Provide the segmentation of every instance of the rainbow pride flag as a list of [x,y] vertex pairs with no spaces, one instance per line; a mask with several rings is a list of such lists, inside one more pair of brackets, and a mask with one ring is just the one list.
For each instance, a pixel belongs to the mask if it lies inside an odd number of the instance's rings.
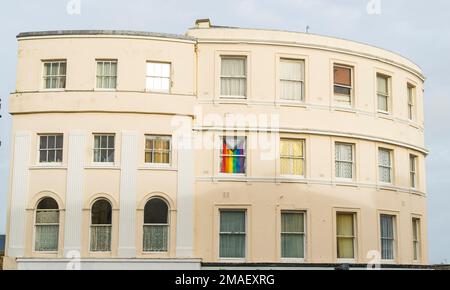
[[227,138],[223,138],[222,154],[221,167],[221,173],[245,173],[245,151],[243,142],[239,143],[240,142],[227,142]]

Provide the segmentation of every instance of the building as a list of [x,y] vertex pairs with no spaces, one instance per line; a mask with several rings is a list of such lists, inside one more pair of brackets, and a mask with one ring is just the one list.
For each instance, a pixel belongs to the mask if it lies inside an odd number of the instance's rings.
[[424,265],[428,264],[425,160],[427,153],[424,142],[423,87],[424,77],[416,64],[392,52],[356,42],[304,33],[211,26],[209,20],[200,20],[184,35],[121,31],[59,31],[22,33],[18,35],[19,53],[16,91],[10,95],[10,111],[13,121],[10,199],[5,268],[34,269],[61,269],[79,266],[84,269],[197,269],[252,265],[256,267],[291,267],[349,264]]

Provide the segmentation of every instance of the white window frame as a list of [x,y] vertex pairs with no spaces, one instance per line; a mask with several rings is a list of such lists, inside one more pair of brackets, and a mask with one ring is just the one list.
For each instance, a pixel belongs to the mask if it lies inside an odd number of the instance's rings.
[[[392,77],[386,74],[381,73],[377,73],[376,76],[376,85],[377,105],[377,111],[378,113],[387,114],[391,114],[392,108],[391,109],[392,103],[391,105],[392,93],[392,87],[391,89],[392,81]],[[386,79],[387,85],[387,91],[388,89],[387,95],[383,93],[378,91],[378,77]],[[379,105],[379,96],[386,98],[386,102],[387,110],[381,110]]]
[[[220,98],[227,99],[239,99],[244,100],[248,98],[248,57],[245,55],[220,55],[220,60],[219,81],[219,92]],[[234,79],[244,79],[245,81],[245,95],[243,96],[226,95],[222,95],[222,79],[225,79],[223,78]],[[222,63],[223,59],[239,59],[244,61],[245,69],[245,75],[241,76],[223,76],[222,73]]]
[[[335,215],[336,217],[336,255],[337,261],[342,262],[352,262],[356,261],[358,256],[357,248],[357,214],[356,212],[336,211]],[[337,218],[339,214],[346,215],[352,215],[353,227],[353,235],[351,236],[342,236],[338,235],[338,229]],[[339,238],[352,238],[353,240],[353,258],[339,258],[338,255],[338,247],[339,243],[338,242]]]
[[[244,208],[228,208],[224,207],[226,208],[219,208],[218,229],[219,234],[218,241],[218,256],[219,260],[228,261],[232,262],[233,261],[244,261],[247,259],[248,255],[248,209]],[[220,252],[221,234],[234,234],[236,233],[228,232],[221,232],[220,224],[221,222],[221,212],[243,212],[244,214],[244,222],[245,230],[244,232],[240,232],[237,234],[243,234],[244,236],[244,257],[222,257],[220,256]]]
[[[280,71],[281,71],[281,67],[283,62],[295,62],[302,63],[302,68],[303,70],[301,74],[304,78],[301,80],[284,79],[281,77],[281,73],[279,73],[279,80],[278,78],[279,86],[279,100],[283,102],[302,103],[306,102],[305,101],[305,92],[306,90],[305,85],[306,63],[305,59],[301,59],[285,57],[280,57],[279,60]],[[282,82],[288,82],[301,83],[302,90],[301,91],[301,98],[299,99],[287,99],[283,98],[281,92]]]
[[[113,250],[113,233],[114,209],[112,204],[111,201],[106,198],[99,198],[95,200],[94,200],[91,205],[89,209],[89,252],[92,254],[111,253]],[[109,227],[111,228],[110,243],[110,250],[108,251],[93,251],[92,248],[92,227]],[[111,208],[111,224],[97,224],[93,225],[92,222],[92,209],[95,203],[101,200],[103,200],[109,203]]]
[[[144,220],[142,230],[142,252],[145,254],[160,254],[169,253],[170,249],[170,237],[171,239],[170,230],[171,232],[170,223],[171,223],[170,216],[170,212],[171,212],[169,203],[165,200],[163,198],[157,197],[153,197],[148,200],[144,206]],[[166,226],[167,228],[167,249],[164,251],[146,251],[144,248],[144,228],[147,226]],[[158,199],[162,201],[166,204],[167,208],[167,223],[165,224],[158,224],[152,223],[146,224],[145,221],[145,205],[153,199]]]
[[410,188],[415,189],[417,189],[418,184],[417,173],[418,158],[416,155],[410,154],[409,157],[410,178]]
[[[335,159],[335,170],[334,168],[335,173],[334,175],[336,180],[347,181],[354,181],[355,179],[356,166],[355,157],[355,148],[356,148],[355,144],[351,143],[341,142],[337,141],[339,142],[335,142],[335,153],[334,151]],[[351,161],[343,160],[338,160],[337,157],[336,152],[336,148],[341,145],[346,146],[350,146],[352,151],[352,159]],[[352,176],[351,178],[339,177],[337,175],[336,168],[336,164],[339,163],[349,163],[353,166],[351,166],[352,170]]]
[[[413,262],[417,262],[421,260],[422,249],[421,242],[421,218],[414,216],[412,218],[413,233],[412,231],[413,251]],[[414,227],[416,232],[417,237],[414,237]]]
[[[296,157],[292,155],[282,155],[281,150],[280,151],[280,175],[284,177],[293,178],[300,178],[304,179],[306,176],[306,139],[282,138],[284,137],[280,138],[280,149],[281,147],[281,142],[286,141],[301,142],[303,147],[302,157]],[[282,165],[282,161],[283,159],[287,159],[292,160],[296,159],[298,160],[302,160],[303,164],[303,174],[301,175],[287,174],[283,174],[281,171]]]
[[[58,59],[54,60],[42,60],[42,89],[45,91],[62,91],[66,90],[67,84],[67,75],[68,63],[66,59]],[[49,78],[56,78],[57,81],[61,80],[59,79],[64,79],[64,87],[58,88],[47,88],[46,84],[46,80]],[[47,75],[46,72],[46,64],[51,64],[51,66],[58,64],[58,74],[56,75]],[[66,70],[64,75],[60,74],[61,70],[61,64],[65,63]]]
[[[344,108],[353,108],[354,106],[354,67],[349,65],[334,63],[333,66],[333,102],[336,106]],[[341,68],[348,69],[350,70],[350,74],[351,86],[344,86],[346,85],[336,84],[336,83],[334,79],[334,70],[336,67]],[[338,87],[350,89],[350,94],[349,99],[350,97],[350,102],[349,106],[343,105],[339,102],[336,101],[336,96],[335,89],[336,85]]]
[[[114,133],[93,133],[93,141],[92,160],[93,164],[97,166],[102,166],[102,165],[106,166],[110,165],[114,165],[116,161],[116,147],[117,141],[116,134]],[[107,150],[113,150],[114,152],[113,157],[113,161],[102,162],[100,161],[95,161],[95,151],[97,150]],[[108,147],[106,148],[100,147],[98,148],[95,147],[95,137],[98,136],[107,136],[105,137],[113,136],[114,138],[114,147],[109,147],[109,140],[108,143]],[[100,141],[100,145],[101,147],[101,142]]]
[[[113,91],[117,90],[118,70],[118,60],[116,59],[96,59],[96,77],[95,82],[96,82],[95,86],[96,90],[102,91]],[[116,73],[115,75],[109,74],[111,75],[99,75],[98,66],[101,62],[104,67],[105,63],[109,63],[110,65],[114,63],[116,64]],[[115,80],[115,85],[113,88],[109,88],[99,87],[98,77],[103,79],[107,78],[111,79],[114,78]]]
[[416,86],[410,83],[408,83],[407,86],[407,94],[408,114],[408,120],[411,121],[415,121],[416,117],[416,105],[415,107],[416,99]]
[[[153,93],[170,94],[172,89],[172,64],[171,62],[159,61],[150,61],[150,60],[146,62],[146,83],[145,88],[146,92]],[[169,67],[169,77],[167,77],[160,75],[148,75],[148,68],[149,64],[153,64],[168,65]],[[163,89],[160,90],[156,89],[152,89],[147,86],[147,83],[148,79],[163,79],[168,80],[169,86],[167,90],[163,90]]]
[[[282,261],[290,261],[294,262],[297,261],[301,262],[305,261],[307,252],[307,215],[306,211],[302,210],[281,210],[280,213],[280,234],[279,238],[280,244],[280,257]],[[283,257],[282,252],[283,254],[282,243],[282,238],[283,234],[292,234],[303,235],[303,257],[299,258],[293,257]],[[297,214],[302,214],[303,216],[303,232],[283,232],[282,229],[282,215],[286,213]]]
[[[220,135],[219,138],[219,143],[220,145],[219,152],[218,169],[219,175],[224,176],[238,176],[243,177],[247,176],[248,172],[248,140],[247,136],[237,135]],[[229,138],[231,137],[244,138],[244,155],[231,155],[223,154],[222,143],[224,138]],[[222,172],[221,168],[222,160],[223,157],[244,157],[244,167],[245,165],[244,173],[230,173]]]
[[[380,229],[379,233],[380,237],[380,257],[382,261],[390,262],[394,262],[397,258],[397,215],[395,214],[383,212],[379,214],[379,219]],[[382,231],[381,226],[382,228],[381,216],[384,216],[382,215],[392,217],[393,221],[392,220],[393,232],[393,237],[391,238],[382,236]],[[392,245],[393,253],[393,258],[391,259],[383,259],[382,254],[382,241],[383,239],[388,240],[392,240],[393,246]]]
[[[146,166],[157,167],[170,167],[172,164],[172,136],[168,135],[158,135],[147,134],[145,135],[144,154],[144,163]],[[154,154],[157,153],[169,153],[169,162],[167,163],[162,163],[146,162],[145,157],[147,153],[151,153],[152,156],[152,160],[154,160]],[[157,140],[161,140],[168,141],[169,143],[169,149],[165,150],[166,149],[148,149],[146,148],[146,144],[147,140],[152,140],[153,142]]]
[[[64,160],[64,134],[62,133],[45,133],[41,134],[38,134],[37,151],[38,152],[37,157],[37,163],[41,166],[58,166],[62,164]],[[48,137],[55,137],[55,147],[56,145],[56,137],[61,135],[62,139],[62,146],[61,148],[57,147],[48,149]],[[60,151],[59,150],[61,151],[61,161],[57,161],[51,162],[48,161],[48,151],[55,151],[55,160],[56,158],[56,151]],[[47,148],[45,149],[41,149],[40,146],[40,142],[42,137],[46,137],[47,139]],[[41,151],[47,151],[47,161],[41,161],[40,159],[40,155]]]
[[49,198],[54,199],[51,197],[47,196],[42,198],[41,198],[37,204],[36,203],[36,208],[34,212],[33,237],[33,241],[32,248],[34,253],[45,254],[54,254],[59,252],[60,244],[61,222],[61,211],[58,204],[58,209],[49,209],[51,210],[46,209],[45,211],[53,211],[58,212],[58,223],[45,223],[39,224],[39,226],[58,226],[58,238],[57,236],[58,242],[58,247],[56,250],[52,251],[40,251],[36,250],[36,231],[37,225],[38,227],[37,220],[37,212],[40,211],[37,207],[41,201],[47,198]]
[[[378,147],[378,161],[377,159],[378,167],[378,182],[382,184],[391,185],[394,183],[394,150],[392,149],[382,147]],[[384,165],[380,164],[380,158],[379,160],[380,153],[381,151],[385,151],[389,153],[389,158],[390,162],[389,166]],[[390,173],[390,180],[389,182],[383,181],[381,179],[380,168],[388,168]]]

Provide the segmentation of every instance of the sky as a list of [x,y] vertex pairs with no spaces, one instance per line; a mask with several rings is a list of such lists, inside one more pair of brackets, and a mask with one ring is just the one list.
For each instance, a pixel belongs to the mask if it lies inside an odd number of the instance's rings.
[[184,34],[188,28],[193,26],[196,18],[210,18],[213,24],[217,25],[304,31],[308,25],[311,33],[338,37],[366,43],[397,52],[411,59],[420,66],[427,77],[425,89],[426,145],[431,152],[427,160],[429,250],[431,263],[450,263],[450,158],[450,115],[447,111],[450,107],[450,36],[450,0],[423,1],[419,0],[239,0],[209,0],[183,1],[165,0],[42,0],[38,1],[14,0],[0,3],[0,54],[2,61],[0,67],[0,96],[1,100],[0,137],[0,234],[5,233],[7,192],[9,179],[10,133],[11,119],[8,113],[8,96],[15,88],[15,79],[17,55],[17,44],[15,36],[20,32],[31,31],[69,29],[109,29],[146,31]]

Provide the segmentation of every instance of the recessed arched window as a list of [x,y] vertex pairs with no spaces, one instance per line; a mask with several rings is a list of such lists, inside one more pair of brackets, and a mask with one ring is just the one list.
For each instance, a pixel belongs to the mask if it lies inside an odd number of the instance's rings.
[[37,205],[35,223],[35,251],[44,252],[53,252],[58,250],[59,230],[59,208],[57,202],[52,198],[46,197],[41,200]]
[[112,221],[112,209],[111,205],[109,201],[105,199],[100,199],[95,201],[91,209],[91,216],[90,239],[90,250],[93,252],[107,252],[111,251],[111,243]]
[[167,252],[168,248],[169,225],[168,212],[168,205],[163,199],[159,198],[151,198],[146,204],[144,210],[143,242],[143,252]]

